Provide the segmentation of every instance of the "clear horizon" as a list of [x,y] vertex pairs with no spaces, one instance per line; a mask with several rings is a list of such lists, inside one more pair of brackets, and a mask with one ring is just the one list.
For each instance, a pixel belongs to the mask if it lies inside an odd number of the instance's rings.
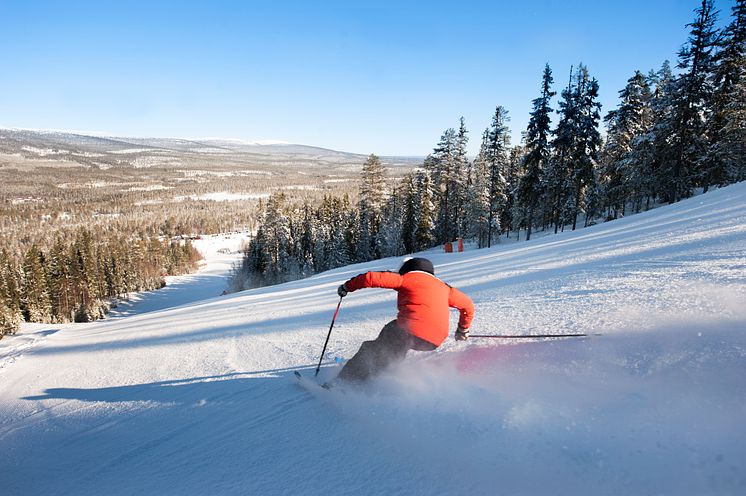
[[[636,70],[657,70],[666,59],[675,64],[679,48],[686,42],[698,0],[629,1],[616,5],[585,0],[562,2],[547,0],[528,3],[470,2],[455,7],[444,2],[360,2],[352,4],[334,1],[316,5],[293,1],[274,6],[256,2],[221,2],[217,4],[128,2],[125,6],[93,3],[7,2],[0,7],[0,46],[5,47],[3,76],[0,80],[0,124],[8,128],[57,130],[114,136],[201,139],[208,137],[254,141],[282,141],[362,154],[422,156],[430,152],[445,129],[457,126],[462,115],[470,134],[469,154],[474,154],[498,104],[508,109],[514,145],[518,143],[529,118],[532,100],[538,96],[542,69],[549,62],[558,94],[566,82],[570,67],[582,62],[599,82],[603,115],[618,104],[617,93]],[[729,23],[732,1],[716,0],[719,27]]]

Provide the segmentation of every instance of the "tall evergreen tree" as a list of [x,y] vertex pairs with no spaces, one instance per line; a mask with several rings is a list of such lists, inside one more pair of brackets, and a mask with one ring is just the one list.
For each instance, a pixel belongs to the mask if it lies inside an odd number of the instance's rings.
[[508,165],[506,172],[506,204],[500,216],[500,224],[508,237],[511,231],[515,229],[519,231],[521,224],[525,223],[525,217],[522,211],[518,206],[516,202],[519,184],[524,174],[523,165],[525,150],[523,146],[517,145],[509,149]]
[[552,144],[553,153],[545,173],[544,179],[546,195],[546,223],[554,224],[556,234],[560,226],[564,226],[564,211],[567,200],[571,196],[570,177],[570,161],[572,152],[576,142],[577,132],[577,105],[573,95],[573,67],[570,71],[570,79],[567,87],[561,93],[561,98],[557,112],[560,114],[560,119],[554,133]]
[[314,271],[315,260],[314,259],[315,254],[316,232],[318,228],[315,222],[316,217],[313,212],[312,208],[308,203],[304,203],[302,211],[302,224],[301,233],[298,239],[300,254],[300,261],[301,275],[304,277],[312,275]]
[[291,241],[290,223],[286,210],[286,196],[282,193],[275,193],[267,200],[262,217],[261,227],[257,230],[255,255],[257,259],[253,265],[264,284],[283,283],[291,269],[291,261],[289,253],[289,248]]
[[542,77],[541,95],[533,101],[533,108],[524,139],[526,152],[524,163],[525,172],[518,186],[517,201],[519,205],[526,213],[526,240],[530,240],[534,221],[534,215],[544,194],[544,171],[550,158],[550,146],[549,141],[552,109],[550,105],[551,98],[557,93],[551,90],[553,79],[550,67],[546,63]]
[[[585,210],[586,189],[595,187],[595,169],[598,162],[598,156],[601,140],[598,128],[600,117],[600,104],[597,100],[599,86],[597,80],[589,76],[587,68],[580,63],[573,98],[575,102],[576,111],[575,115],[577,120],[575,125],[576,135],[570,156],[571,162],[571,169],[570,174],[574,199],[572,210],[572,229],[576,229],[578,215]],[[588,216],[586,216],[586,224],[588,221]]]
[[636,161],[645,172],[647,177],[645,184],[646,209],[649,208],[651,202],[660,196],[662,192],[666,187],[667,180],[665,176],[673,167],[674,160],[672,151],[671,140],[675,102],[674,97],[676,81],[672,72],[669,61],[664,61],[659,71],[649,76],[651,83],[654,88],[651,101],[652,115],[652,123],[649,132],[635,140],[632,152],[632,159]]
[[430,171],[435,193],[434,202],[436,209],[436,238],[439,243],[451,241],[456,237],[456,216],[453,208],[458,202],[457,186],[459,171],[459,138],[455,129],[449,128],[442,135],[432,154],[425,159],[425,168]]
[[[75,307],[75,322],[87,322],[102,317],[101,300],[103,298],[102,277],[91,233],[86,230],[82,230],[77,235],[74,243],[71,248],[71,274],[74,287],[74,293],[77,299]],[[151,239],[152,247],[148,250],[150,262],[149,266],[153,272],[152,279],[161,279],[164,268],[162,256],[164,251],[162,246],[157,239]]]
[[746,12],[746,0],[736,0],[736,4],[732,8],[732,22],[724,29],[719,45],[721,49],[715,57],[713,108],[713,114],[708,126],[710,144],[703,170],[705,190],[709,185],[721,185],[746,178],[746,100],[744,93],[746,93]]
[[664,181],[664,198],[671,202],[676,202],[691,195],[693,187],[706,182],[703,164],[708,146],[707,123],[711,113],[713,88],[712,79],[714,68],[714,50],[718,41],[718,34],[714,26],[716,14],[711,0],[702,0],[701,6],[696,10],[696,20],[688,25],[691,29],[689,40],[685,46],[680,50],[678,68],[684,71],[675,81],[673,96],[674,104],[669,127],[671,132],[669,139],[668,159],[663,165],[661,177]]
[[417,198],[415,203],[417,207],[417,212],[416,216],[418,220],[415,233],[416,251],[420,251],[431,247],[436,243],[434,214],[435,208],[433,201],[433,183],[428,169],[417,174]]
[[[74,287],[73,289],[70,273],[70,264],[68,256],[68,251],[62,239],[58,237],[49,253],[48,262],[47,275],[49,283],[49,291],[52,304],[52,313],[58,321],[67,321],[73,318],[74,314]],[[115,288],[114,294],[121,294],[116,290],[119,288]],[[128,292],[125,290],[120,293]]]
[[455,226],[455,237],[462,237],[466,234],[467,212],[467,194],[469,161],[467,157],[468,133],[465,127],[465,120],[461,116],[459,128],[456,140],[455,165],[453,173],[453,192],[452,209]]
[[485,156],[488,170],[488,179],[490,205],[488,215],[488,226],[487,247],[491,246],[493,236],[499,235],[501,227],[499,223],[501,215],[507,206],[507,175],[509,164],[510,133],[507,123],[509,121],[508,112],[504,107],[498,106],[493,117],[492,124],[488,134],[487,148]]
[[357,250],[356,261],[368,261],[380,257],[380,252],[376,246],[375,240],[380,227],[386,192],[386,171],[376,155],[371,153],[363,166],[361,173],[361,179],[359,209],[360,215],[360,230],[359,245]]
[[381,257],[386,257],[399,256],[405,254],[405,249],[403,239],[403,221],[405,210],[405,206],[404,185],[400,184],[392,193],[389,197],[384,207],[381,225],[377,235],[376,244],[380,252]]
[[44,261],[42,252],[34,245],[27,252],[24,258],[23,267],[23,286],[21,300],[21,307],[25,320],[31,322],[50,322],[51,318],[51,305],[48,292],[46,276],[44,269]]
[[604,117],[608,127],[601,174],[604,202],[610,210],[609,218],[617,218],[620,213],[624,216],[627,200],[640,198],[643,191],[646,171],[632,154],[636,141],[651,129],[653,113],[651,104],[652,95],[647,77],[637,70],[619,93],[621,101],[617,109],[611,111]]
[[402,215],[402,241],[405,253],[412,253],[416,251],[417,244],[415,235],[418,224],[419,207],[417,203],[418,201],[418,192],[416,174],[412,171],[408,171],[404,176],[400,190],[404,203]]
[[490,234],[490,171],[488,159],[490,138],[490,132],[489,128],[484,131],[480,148],[478,155],[474,160],[472,166],[470,195],[468,201],[470,224],[469,236],[476,239],[479,248],[487,247]]
[[7,251],[4,248],[0,253],[0,339],[4,335],[11,335],[17,332],[22,321],[20,289],[21,279],[20,274]]

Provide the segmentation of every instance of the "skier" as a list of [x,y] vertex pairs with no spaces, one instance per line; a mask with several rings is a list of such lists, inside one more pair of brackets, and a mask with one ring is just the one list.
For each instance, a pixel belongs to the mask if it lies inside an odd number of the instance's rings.
[[448,337],[449,307],[457,308],[461,313],[454,339],[461,341],[468,339],[469,328],[474,315],[474,305],[469,297],[435,277],[434,266],[430,260],[423,258],[411,258],[403,263],[398,272],[368,272],[352,278],[339,286],[338,293],[341,298],[350,292],[363,288],[388,288],[398,291],[398,318],[385,325],[375,340],[363,342],[358,352],[347,362],[338,375],[338,379],[346,381],[362,381],[403,360],[408,350],[425,351],[435,350]]

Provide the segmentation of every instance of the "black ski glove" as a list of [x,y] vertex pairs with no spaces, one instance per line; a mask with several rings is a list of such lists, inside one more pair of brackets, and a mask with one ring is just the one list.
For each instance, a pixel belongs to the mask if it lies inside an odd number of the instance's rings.
[[458,341],[466,341],[468,338],[469,334],[469,330],[465,329],[460,326],[458,326],[455,335],[455,340]]
[[348,291],[344,283],[338,287],[337,292],[340,297],[345,297],[348,293]]

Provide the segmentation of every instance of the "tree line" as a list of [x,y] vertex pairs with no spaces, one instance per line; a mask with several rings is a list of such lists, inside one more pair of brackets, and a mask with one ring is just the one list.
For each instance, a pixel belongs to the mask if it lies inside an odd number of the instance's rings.
[[47,251],[33,245],[20,257],[12,256],[5,248],[0,253],[0,335],[16,333],[20,322],[87,322],[103,317],[110,308],[112,299],[126,297],[130,292],[158,289],[165,285],[164,276],[181,274],[195,270],[200,256],[189,241],[173,241],[156,238],[143,239],[103,238],[83,228],[71,239],[59,237]]
[[[490,126],[482,134],[479,152],[472,161],[467,156],[468,135],[463,117],[458,128],[447,129],[421,167],[406,174],[397,184],[390,185],[378,157],[370,155],[361,172],[359,199],[354,203],[347,197],[326,196],[319,205],[292,203],[285,194],[275,194],[262,206],[257,234],[247,248],[235,278],[236,289],[282,282],[347,264],[420,251],[458,238],[471,239],[480,247],[488,247],[502,236],[524,232],[526,241],[537,231],[573,229],[649,209],[660,203],[674,203],[703,190],[746,180],[746,0],[736,0],[730,23],[722,30],[715,29],[717,13],[711,0],[702,0],[690,27],[689,38],[678,53],[677,74],[666,60],[658,71],[635,71],[619,94],[620,104],[604,116],[607,137],[600,135],[601,106],[598,100],[599,84],[582,63],[571,69],[567,85],[560,90],[556,111],[552,105],[554,77],[548,64],[543,70],[538,98],[534,98],[529,122],[520,146],[511,146],[508,111],[497,105]],[[558,115],[557,125],[552,126],[552,116]]]

